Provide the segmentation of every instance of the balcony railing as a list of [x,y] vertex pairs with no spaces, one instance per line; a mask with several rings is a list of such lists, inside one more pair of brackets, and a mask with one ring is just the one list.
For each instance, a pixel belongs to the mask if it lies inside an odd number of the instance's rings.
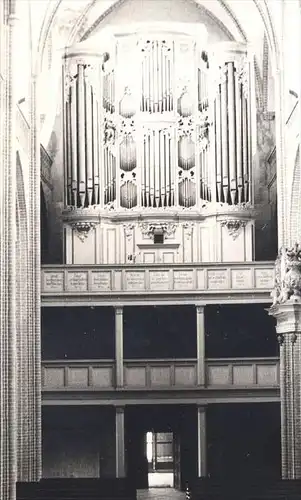
[[[44,391],[115,391],[115,364],[113,360],[58,360],[56,361],[43,361],[42,366],[42,386]],[[124,360],[124,382],[123,391],[134,390],[174,390],[197,389],[197,363],[195,359],[158,359],[154,360]],[[206,359],[206,389],[237,389],[241,388],[264,389],[277,389],[279,385],[279,358],[266,358],[222,359]]]
[[270,301],[270,293],[274,286],[274,262],[255,262],[251,263],[229,264],[201,264],[141,265],[106,265],[84,266],[67,265],[57,266],[42,266],[42,282],[41,286],[42,298],[45,304],[50,302],[59,303],[64,298],[74,303],[79,296],[83,300],[104,299],[114,301],[114,297],[125,298],[130,296],[134,301],[146,295],[161,296],[187,297],[192,296],[206,300],[211,298],[222,297],[230,299],[241,296],[247,297],[251,300]]

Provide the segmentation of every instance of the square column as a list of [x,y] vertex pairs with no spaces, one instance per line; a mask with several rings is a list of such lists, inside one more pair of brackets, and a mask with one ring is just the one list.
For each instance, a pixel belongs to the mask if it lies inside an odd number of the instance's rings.
[[207,476],[207,449],[206,426],[206,407],[202,406],[197,406],[197,423],[198,427],[197,431],[198,449],[198,477],[203,477]]
[[125,477],[125,433],[124,410],[124,406],[120,407],[116,407],[115,423],[116,423],[115,445],[116,451],[116,477],[119,478]]
[[120,388],[123,387],[123,357],[123,307],[116,307],[115,310],[115,378],[116,388]]
[[197,383],[200,387],[205,385],[205,369],[206,371],[205,362],[205,325],[204,306],[196,306],[196,318],[197,340]]

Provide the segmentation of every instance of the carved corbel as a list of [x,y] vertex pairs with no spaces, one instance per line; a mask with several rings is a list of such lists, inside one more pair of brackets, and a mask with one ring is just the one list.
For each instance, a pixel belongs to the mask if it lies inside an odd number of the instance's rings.
[[242,229],[246,226],[247,222],[247,221],[239,219],[227,219],[221,221],[221,225],[222,227],[226,227],[228,231],[230,236],[235,240],[239,235]]
[[97,225],[100,221],[99,215],[94,208],[84,208],[82,209],[67,209],[63,214],[63,222],[68,225],[72,228],[79,239],[80,239],[83,243],[88,236],[91,230],[94,230]]
[[76,234],[83,243],[86,238],[87,238],[90,231],[95,228],[96,224],[96,222],[78,221],[71,224],[72,229],[76,232]]

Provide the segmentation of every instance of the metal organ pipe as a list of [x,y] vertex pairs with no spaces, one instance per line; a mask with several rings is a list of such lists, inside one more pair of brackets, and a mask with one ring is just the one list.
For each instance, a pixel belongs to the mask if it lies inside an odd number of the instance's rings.
[[71,167],[72,175],[72,183],[73,203],[76,207],[78,203],[78,192],[77,159],[77,115],[77,76],[73,81],[71,87],[71,136],[72,158],[72,169]]
[[85,82],[85,86],[86,118],[86,153],[87,187],[88,203],[92,206],[93,190],[93,133],[92,110],[92,91],[89,82]]
[[79,192],[80,204],[83,208],[85,206],[86,196],[86,176],[85,141],[85,89],[84,72],[84,68],[83,64],[78,64],[78,78],[77,82],[78,92],[77,100],[78,98],[78,118],[77,122],[78,126],[78,154],[79,176]]
[[249,183],[249,176],[248,153],[248,105],[247,101],[245,97],[243,97],[242,101],[243,123],[243,161],[244,183],[244,195],[245,201],[248,197]]
[[235,95],[234,72],[234,65],[232,61],[227,64],[228,82],[228,123],[229,145],[229,160],[230,192],[231,200],[232,204],[235,204],[237,189],[236,161],[236,143],[235,110]]
[[92,92],[92,124],[93,146],[93,174],[94,196],[94,203],[97,204],[99,203],[99,152],[98,131],[98,125],[99,121],[98,116],[98,105],[95,94],[96,93]]
[[238,203],[242,203],[243,199],[243,180],[242,157],[242,120],[241,97],[242,90],[241,85],[238,78],[237,71],[236,69],[235,80],[235,103],[236,125],[236,145],[237,145],[236,149],[237,169],[237,185]]
[[222,163],[221,150],[222,146],[221,135],[221,97],[219,89],[218,91],[215,103],[215,126],[216,148],[216,173],[217,195],[217,201],[222,202]]
[[221,134],[222,156],[222,178],[224,202],[228,203],[229,185],[229,173],[228,156],[229,152],[228,141],[228,119],[227,96],[227,75],[224,66],[222,69],[221,95]]
[[65,147],[66,153],[66,160],[67,182],[67,205],[72,205],[72,145],[71,122],[71,87],[68,90],[68,98],[65,109],[66,109],[65,122],[66,131],[65,136],[66,143]]

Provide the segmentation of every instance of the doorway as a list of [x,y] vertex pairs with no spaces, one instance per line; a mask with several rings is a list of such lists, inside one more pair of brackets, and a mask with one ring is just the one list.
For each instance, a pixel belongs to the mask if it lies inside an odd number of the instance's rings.
[[148,463],[148,482],[149,488],[156,487],[174,487],[174,437],[172,432],[160,432],[148,431],[145,436],[146,442],[146,455]]
[[144,490],[150,488],[173,488],[184,491],[187,482],[191,482],[197,474],[197,442],[196,438],[197,426],[197,412],[195,407],[186,405],[142,405],[140,406],[127,406],[125,413],[126,455],[126,464],[127,476],[131,479],[138,489]]

